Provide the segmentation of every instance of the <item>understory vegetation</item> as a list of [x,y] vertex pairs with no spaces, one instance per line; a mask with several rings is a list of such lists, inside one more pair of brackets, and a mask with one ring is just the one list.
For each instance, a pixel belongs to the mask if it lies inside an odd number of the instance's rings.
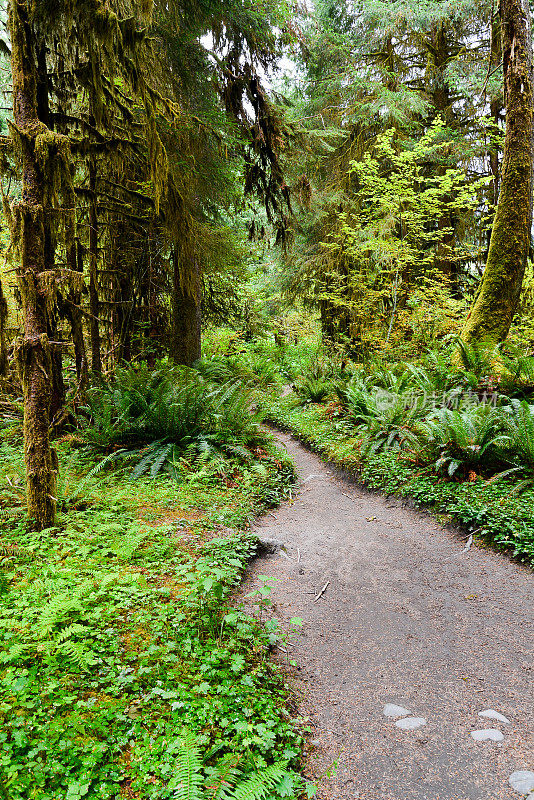
[[150,373],[145,367],[125,369],[90,393],[79,433],[66,434],[57,442],[62,470],[58,494],[59,515],[56,526],[36,532],[25,521],[20,423],[4,418],[0,481],[4,488],[1,514],[0,655],[0,773],[4,795],[12,800],[127,796],[149,798],[276,798],[296,796],[303,785],[294,770],[299,760],[303,725],[297,721],[279,669],[268,656],[283,636],[273,622],[261,622],[262,609],[269,603],[269,585],[247,601],[248,612],[230,600],[257,543],[247,529],[254,515],[292,495],[294,467],[248,414],[249,395],[238,383],[211,385],[191,370],[177,389],[175,370],[163,367]]

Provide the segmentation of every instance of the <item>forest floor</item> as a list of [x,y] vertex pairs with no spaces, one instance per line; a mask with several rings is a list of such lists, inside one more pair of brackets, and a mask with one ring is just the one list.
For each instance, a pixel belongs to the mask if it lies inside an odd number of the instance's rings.
[[[506,556],[474,545],[468,549],[460,533],[442,527],[429,515],[403,507],[400,501],[373,494],[340,477],[287,433],[278,435],[298,467],[301,489],[296,499],[261,519],[254,528],[259,538],[284,542],[284,548],[253,562],[245,589],[257,588],[265,574],[273,577],[273,614],[284,621],[296,615],[304,619],[302,631],[292,642],[289,657],[299,665],[291,679],[300,699],[300,713],[310,717],[312,732],[306,767],[308,778],[334,773],[320,780],[318,800],[512,800],[528,793],[532,788],[516,774],[515,790],[509,783],[513,774],[534,770],[534,740],[532,727],[533,643],[533,581],[531,571]],[[489,729],[497,740],[476,741],[471,734]],[[479,715],[491,710],[501,713],[509,722]],[[386,705],[405,707],[396,711]]]

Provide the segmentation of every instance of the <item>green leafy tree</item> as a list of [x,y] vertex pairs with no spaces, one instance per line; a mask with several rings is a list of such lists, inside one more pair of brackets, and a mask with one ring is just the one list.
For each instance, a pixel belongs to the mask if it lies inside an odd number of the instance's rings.
[[[437,119],[422,138],[412,146],[401,146],[394,128],[379,136],[373,149],[349,164],[349,173],[356,188],[348,205],[338,215],[336,227],[322,244],[330,264],[331,287],[323,293],[324,300],[349,317],[352,338],[361,340],[369,335],[366,331],[379,338],[383,335],[388,343],[398,309],[408,307],[410,298],[422,283],[427,280],[429,289],[443,275],[442,262],[468,264],[477,258],[477,243],[450,244],[448,238],[451,231],[441,224],[444,217],[473,217],[480,203],[480,193],[491,178],[483,178],[473,181],[461,167],[435,171],[428,169],[428,164],[439,163],[441,153],[451,148],[452,143],[446,139],[444,122]],[[387,325],[387,332],[381,333],[369,321],[370,317]]]

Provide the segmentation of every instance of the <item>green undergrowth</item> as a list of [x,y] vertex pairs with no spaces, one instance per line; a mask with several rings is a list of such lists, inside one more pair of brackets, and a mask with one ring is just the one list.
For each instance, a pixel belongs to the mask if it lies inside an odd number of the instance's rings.
[[[294,798],[304,796],[297,770],[302,739],[302,723],[292,718],[291,702],[278,667],[269,659],[269,650],[281,636],[274,623],[261,623],[261,614],[249,615],[231,599],[257,543],[248,528],[255,513],[291,495],[294,476],[292,463],[269,442],[257,456],[264,471],[252,471],[244,463],[228,461],[226,470],[199,465],[178,483],[165,477],[130,479],[127,467],[111,463],[87,482],[77,499],[76,487],[94,465],[91,455],[72,453],[73,441],[59,442],[63,500],[57,527],[37,533],[30,531],[22,515],[23,477],[20,442],[12,430],[1,441],[0,590],[0,791],[11,800],[53,800],[200,797]],[[186,794],[183,776],[189,762],[195,763],[195,793]],[[268,587],[258,595],[259,604],[266,602]]]
[[508,479],[486,480],[479,476],[472,481],[454,481],[441,479],[429,470],[413,464],[405,458],[402,450],[384,449],[377,451],[362,448],[363,434],[355,435],[354,429],[345,418],[329,411],[328,407],[320,404],[296,405],[294,395],[281,399],[270,397],[264,404],[268,418],[277,425],[296,434],[304,443],[339,467],[359,477],[368,488],[413,499],[420,506],[426,506],[441,514],[445,514],[481,539],[529,564],[534,566],[534,490],[516,493],[516,483]]

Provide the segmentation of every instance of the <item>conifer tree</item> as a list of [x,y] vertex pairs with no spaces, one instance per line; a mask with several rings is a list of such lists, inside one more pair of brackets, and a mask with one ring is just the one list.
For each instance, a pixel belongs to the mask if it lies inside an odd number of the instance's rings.
[[[100,0],[32,3],[28,0],[10,0],[8,10],[13,86],[13,121],[10,128],[14,156],[20,163],[21,195],[8,210],[24,323],[24,335],[15,345],[16,360],[24,394],[24,441],[27,482],[28,513],[39,529],[55,523],[57,458],[49,437],[54,391],[61,385],[60,342],[55,340],[59,292],[74,294],[75,302],[81,279],[76,257],[72,152],[84,141],[53,129],[49,106],[49,78],[46,60],[48,51],[53,53],[58,70],[81,88],[89,88],[93,98],[97,123],[106,115],[106,101],[121,102],[112,77],[119,74],[129,81],[140,97],[149,118],[154,97],[138,66],[144,34],[137,20],[147,19],[151,3],[118,4],[117,12],[136,11],[135,16],[120,16]],[[148,136],[154,157],[152,171],[159,194],[163,191],[162,182],[157,180],[156,172],[164,160],[164,152],[153,125],[148,125]],[[63,267],[56,262],[56,249],[61,236],[66,255]],[[80,63],[79,52],[84,53],[84,63]]]

